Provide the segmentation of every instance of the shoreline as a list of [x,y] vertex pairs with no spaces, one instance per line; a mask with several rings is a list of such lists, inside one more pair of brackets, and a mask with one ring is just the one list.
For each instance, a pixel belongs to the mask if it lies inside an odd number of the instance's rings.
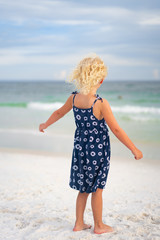
[[[44,157],[46,156],[56,158],[66,158],[70,160],[71,162],[72,158],[72,152],[70,153],[57,153],[41,150],[43,151],[37,150],[27,149],[9,148],[0,148],[0,155],[1,153],[18,154],[34,156],[40,156]],[[135,159],[131,152],[129,152],[127,157],[115,155],[113,157],[111,154],[111,158],[110,162],[112,163],[112,161],[115,162],[129,162],[127,163],[134,161],[141,162],[141,164],[148,164],[156,166],[160,166],[160,161],[157,159],[144,158],[144,156],[142,159],[138,160]],[[126,150],[128,151],[127,148]]]
[[[74,139],[74,132],[70,134],[57,133],[57,129],[55,126],[55,131],[54,133],[54,126],[52,130],[45,133],[47,134],[42,134],[38,131],[30,132],[27,134],[23,132],[13,133],[15,132],[1,132],[0,149],[7,151],[17,151],[28,152],[32,153],[62,156],[71,158],[73,149]],[[141,150],[143,154],[143,159],[139,161],[143,161],[154,164],[160,163],[160,156],[159,152],[160,144],[159,142],[148,142],[137,140],[129,136],[130,138],[137,148]],[[134,159],[134,157],[130,150],[121,142],[115,137],[115,135],[110,132],[111,154],[111,158],[122,158],[126,159],[130,158]]]

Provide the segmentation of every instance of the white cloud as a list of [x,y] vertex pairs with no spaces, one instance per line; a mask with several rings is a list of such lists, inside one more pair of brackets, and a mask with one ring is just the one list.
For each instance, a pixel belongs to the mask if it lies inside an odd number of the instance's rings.
[[16,0],[12,1],[8,0],[0,0],[1,6],[0,14],[0,18],[12,21],[18,25],[22,24],[27,21],[31,22],[35,20],[45,24],[57,24],[70,25],[91,24],[93,25],[99,23],[103,24],[106,21],[110,23],[117,21],[126,23],[137,21],[137,19],[141,20],[143,15],[145,14],[145,11],[136,11],[121,7],[111,7],[107,6],[101,7],[96,6],[87,4],[83,5],[76,2],[57,1],[41,0],[26,0],[28,1],[20,0]]
[[89,20],[59,20],[55,21],[52,21],[53,24],[69,25],[83,25],[90,24],[88,25],[93,24],[99,24],[100,22],[99,21]]
[[[41,24],[48,24],[74,25],[86,25],[84,24],[92,25],[101,23],[102,25],[108,23],[111,27],[113,22],[119,25],[122,21],[125,25],[126,24],[132,23],[144,25],[159,25],[160,23],[159,10],[154,10],[150,9],[149,11],[141,10],[135,10],[122,7],[115,6],[113,7],[105,5],[102,7],[92,5],[86,3],[82,5],[77,1],[73,2],[67,1],[33,0],[16,0],[12,1],[8,0],[0,0],[0,6],[1,4],[0,13],[0,19],[14,22],[16,24],[21,25],[26,22],[30,22],[34,24],[41,22]],[[155,18],[155,12],[157,16]],[[108,26],[106,30],[108,31]]]
[[[159,69],[159,63],[158,50],[159,45],[157,37],[160,33],[153,28],[151,33],[151,28],[146,28],[142,26],[160,26],[159,9],[133,8],[117,7],[122,5],[117,1],[117,5],[112,6],[104,1],[103,4],[91,4],[87,1],[79,1],[29,0],[0,0],[0,19],[4,23],[0,43],[5,48],[0,50],[0,60],[1,70],[6,68],[14,68],[19,69],[24,66],[31,70],[35,69],[35,77],[37,73],[39,66],[46,65],[46,75],[48,67],[50,70],[55,64],[56,72],[56,78],[62,79],[65,75],[66,69],[71,66],[75,66],[81,58],[82,54],[86,55],[86,53],[94,51],[99,55],[100,53],[108,66],[115,66],[114,69],[121,69],[121,66],[130,67],[142,66],[147,70],[146,66],[152,66],[152,68]],[[159,72],[153,71],[153,76],[156,78]],[[136,75],[141,77],[142,75],[137,70]]]
[[[16,0],[13,2],[9,0],[1,0],[0,3],[1,4],[0,17],[2,19],[10,20],[19,25],[22,24],[27,21],[27,22],[31,22],[33,19],[37,21],[37,23],[40,22],[46,24],[76,25],[85,24],[96,24],[100,22],[98,20],[94,20],[95,16],[92,21],[91,17],[87,17],[88,16],[86,12],[86,8],[84,8],[69,2],[57,1],[48,1],[36,0],[30,1]],[[86,17],[82,19],[81,15],[86,15]]]
[[[63,33],[61,34],[44,34],[46,35],[39,34],[39,35],[34,37],[32,36],[29,37],[22,34],[19,39],[16,39],[17,44],[18,43],[22,43],[20,42],[25,43],[25,42],[31,44],[37,43],[35,44],[37,45],[42,44],[45,49],[46,44],[47,46],[49,42],[52,47],[53,47],[53,44],[58,42],[59,43],[65,43],[63,42],[68,43],[69,41],[69,39],[67,35],[64,35]],[[35,51],[35,47],[37,50],[37,46],[35,46],[32,50],[34,53]]]
[[60,71],[54,72],[53,77],[53,79],[62,80],[66,79],[67,75],[67,71],[65,70],[61,70],[63,71],[58,72]]
[[[80,59],[82,55],[84,53],[85,57],[87,52],[91,52],[89,48],[85,49],[83,49],[83,52],[81,50],[77,50],[75,54],[59,54],[57,55],[52,53],[48,54],[43,53],[44,49],[43,49],[41,53],[41,48],[40,45],[38,49],[37,47],[33,52],[31,47],[30,51],[28,48],[13,48],[4,49],[0,50],[0,65],[11,65],[32,64],[60,64],[69,65],[73,64],[77,64],[81,59]],[[102,56],[107,65],[120,66],[148,66],[153,64],[154,63],[145,60],[121,57],[111,54],[103,54]],[[98,53],[99,49],[97,49]]]
[[[23,26],[23,24],[36,27],[43,26],[52,26],[56,25],[67,26],[91,26],[98,25],[98,30],[103,33],[107,33],[109,31],[116,31],[116,29],[127,28],[131,28],[131,24],[150,25],[160,25],[159,10],[135,10],[122,7],[114,6],[115,7],[105,5],[103,6],[96,6],[85,3],[86,4],[81,4],[77,1],[66,1],[34,0],[16,0],[12,1],[8,0],[0,0],[0,19],[4,20],[9,21],[13,24]],[[93,27],[90,31],[95,34]],[[96,26],[95,29],[96,32]]]
[[107,32],[112,30],[113,28],[113,27],[109,25],[108,26],[104,25],[106,26],[99,27],[99,31],[103,32]]
[[33,47],[35,46],[32,46],[28,47],[19,47],[15,48],[0,49],[0,65],[12,65],[31,64],[45,64],[54,65],[63,64],[67,65],[74,64],[74,62],[78,59],[76,53],[74,54],[55,54],[54,51],[56,52],[56,46],[53,51],[54,52],[51,52],[49,47],[42,48],[41,46]]
[[155,80],[158,80],[159,78],[159,70],[157,69],[153,69],[153,76]]
[[116,66],[147,66],[152,65],[152,63],[148,61],[135,58],[134,60],[134,58],[130,58],[120,57],[115,55],[109,54],[104,54],[103,57],[104,61],[105,59],[106,64]]
[[156,17],[150,18],[143,20],[139,22],[141,25],[160,25],[160,17],[158,16]]

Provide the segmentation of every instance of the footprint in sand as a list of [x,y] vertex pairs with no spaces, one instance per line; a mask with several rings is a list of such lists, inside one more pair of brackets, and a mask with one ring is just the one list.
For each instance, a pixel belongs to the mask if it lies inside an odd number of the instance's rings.
[[136,215],[133,215],[129,216],[125,216],[124,218],[125,220],[129,220],[133,222],[139,222],[139,220],[137,216]]
[[30,225],[30,223],[26,221],[23,219],[24,220],[19,220],[19,223],[16,224],[16,227],[20,229],[24,229],[25,228],[29,225]]

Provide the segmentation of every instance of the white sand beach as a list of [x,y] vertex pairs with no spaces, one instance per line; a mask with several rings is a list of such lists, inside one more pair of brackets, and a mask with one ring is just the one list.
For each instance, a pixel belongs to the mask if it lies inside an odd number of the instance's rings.
[[85,230],[78,232],[73,232],[72,229],[74,225],[75,217],[75,203],[78,191],[69,187],[69,180],[71,157],[66,157],[50,154],[35,153],[9,150],[0,150],[0,240],[7,240],[65,240],[69,239],[90,240],[94,239],[127,240],[160,240],[160,190],[159,186],[160,180],[160,166],[158,162],[153,164],[144,158],[140,160],[135,160],[132,156],[126,159],[114,158],[111,157],[111,164],[106,187],[103,192],[103,219],[105,223],[115,228],[115,232],[96,235],[93,232],[93,218],[91,208],[90,194],[86,207],[85,218],[86,223],[92,224],[92,229]]

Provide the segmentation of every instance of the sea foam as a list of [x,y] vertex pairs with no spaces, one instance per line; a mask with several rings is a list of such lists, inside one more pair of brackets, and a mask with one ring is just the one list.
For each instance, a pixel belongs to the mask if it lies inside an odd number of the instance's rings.
[[50,110],[57,109],[63,106],[63,103],[59,102],[49,103],[35,102],[32,102],[28,103],[27,107],[32,109],[45,110]]
[[[55,110],[62,107],[65,104],[62,102],[58,102],[58,101],[56,102],[32,102],[26,103],[22,102],[16,103],[0,103],[0,107],[7,107],[11,108],[12,107],[25,108],[39,110]],[[158,114],[159,116],[160,112],[160,108],[156,107],[142,106],[130,105],[114,106],[110,105],[113,112],[122,113],[134,113],[136,114],[141,113]]]
[[129,105],[125,105],[123,106],[111,106],[111,107],[114,113],[115,112],[130,113],[147,113],[156,114],[160,114],[160,108],[150,107],[144,107]]

